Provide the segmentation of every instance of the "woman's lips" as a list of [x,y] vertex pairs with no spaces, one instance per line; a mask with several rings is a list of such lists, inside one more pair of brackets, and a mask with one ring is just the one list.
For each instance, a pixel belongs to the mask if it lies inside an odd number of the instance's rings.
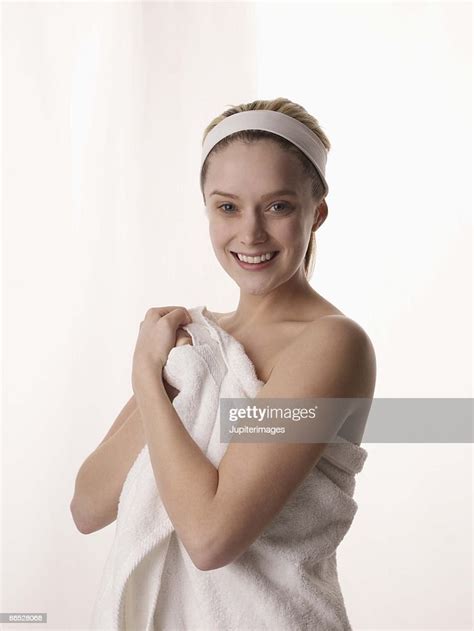
[[248,270],[253,271],[253,270],[257,271],[265,268],[270,266],[277,257],[280,251],[276,251],[272,258],[266,261],[259,263],[254,264],[245,262],[240,260],[235,252],[231,252],[238,265],[242,268]]

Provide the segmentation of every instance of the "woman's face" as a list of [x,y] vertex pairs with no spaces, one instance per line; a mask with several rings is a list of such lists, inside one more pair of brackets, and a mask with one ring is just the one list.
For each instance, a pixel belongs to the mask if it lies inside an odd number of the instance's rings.
[[[328,211],[324,201],[318,208],[311,196],[311,183],[297,159],[271,140],[263,139],[249,144],[235,141],[215,155],[210,157],[204,192],[211,242],[217,258],[223,268],[245,292],[256,294],[266,293],[296,275],[304,280],[304,259],[313,226],[322,224]],[[277,255],[262,265],[240,264],[234,253],[257,255],[276,251]]]

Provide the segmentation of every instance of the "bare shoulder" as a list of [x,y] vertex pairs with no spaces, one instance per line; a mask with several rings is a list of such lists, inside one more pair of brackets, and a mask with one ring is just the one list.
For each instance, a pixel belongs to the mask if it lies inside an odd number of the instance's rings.
[[341,313],[330,314],[325,315],[309,323],[307,327],[302,332],[309,336],[313,335],[330,334],[332,339],[337,340],[341,338],[341,336],[372,346],[369,336],[361,325],[351,318]]
[[362,326],[348,316],[336,313],[322,316],[308,323],[279,357],[272,374],[276,379],[280,374],[280,379],[303,380],[307,383],[308,396],[312,396],[311,392],[318,392],[320,396],[345,397],[371,397],[375,388],[376,370],[376,359],[374,347],[368,335]]
[[300,346],[315,341],[320,342],[324,341],[326,345],[345,344],[358,344],[372,347],[371,341],[368,335],[362,326],[350,317],[340,313],[331,313],[317,318],[307,323],[298,336],[295,337],[294,344]]

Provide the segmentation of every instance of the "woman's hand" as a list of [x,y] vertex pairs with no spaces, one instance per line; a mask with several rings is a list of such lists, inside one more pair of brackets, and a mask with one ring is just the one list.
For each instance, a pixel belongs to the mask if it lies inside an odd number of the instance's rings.
[[174,306],[151,308],[146,313],[145,318],[140,324],[140,329],[133,357],[132,386],[135,395],[141,387],[162,379],[162,370],[167,361],[169,353],[176,344],[179,326],[191,323],[192,319],[189,313],[184,307]]

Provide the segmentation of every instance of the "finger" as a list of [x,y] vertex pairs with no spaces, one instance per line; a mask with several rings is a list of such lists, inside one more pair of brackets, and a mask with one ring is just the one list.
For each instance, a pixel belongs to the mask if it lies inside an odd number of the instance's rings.
[[161,317],[166,320],[167,320],[176,328],[181,325],[185,325],[191,323],[192,319],[188,311],[183,307],[179,307]]
[[192,345],[192,338],[182,329],[178,328],[176,338],[175,346],[188,345]]
[[172,306],[153,307],[149,308],[146,313],[145,317],[151,317],[155,318],[158,317],[162,317],[166,315],[172,311],[178,309],[183,309],[183,307],[176,305],[170,305]]
[[157,308],[159,316],[163,317],[175,311],[181,312],[185,312],[184,313],[189,322],[192,322],[192,318],[190,313],[189,312],[185,307],[179,306],[174,306],[170,307],[159,307]]

